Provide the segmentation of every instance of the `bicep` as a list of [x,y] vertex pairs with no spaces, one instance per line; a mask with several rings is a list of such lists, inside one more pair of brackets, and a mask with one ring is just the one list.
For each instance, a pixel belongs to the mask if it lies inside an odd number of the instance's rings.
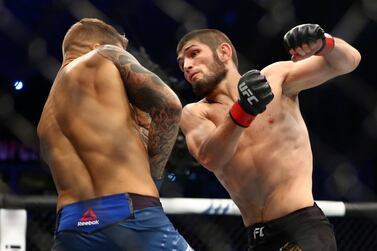
[[123,65],[121,69],[128,73],[123,75],[127,77],[124,80],[126,90],[128,94],[130,101],[139,108],[144,111],[148,111],[153,108],[158,109],[156,108],[161,107],[171,98],[175,98],[175,95],[159,77],[145,68],[137,62],[132,62],[129,64]]
[[184,108],[183,110],[180,124],[182,131],[185,136],[187,146],[191,154],[196,158],[198,157],[200,148],[202,144],[206,141],[211,132],[216,128],[215,124],[209,120]]
[[296,95],[303,90],[312,88],[317,86],[325,82],[335,76],[336,72],[329,66],[324,58],[320,56],[312,56],[312,57],[296,62],[288,61],[275,63],[279,72],[284,74],[284,79],[282,85],[282,90],[285,95],[290,96]]
[[166,107],[167,103],[172,102],[179,102],[178,98],[175,94],[158,76],[141,65],[135,57],[125,50],[115,46],[103,46],[98,49],[98,53],[113,62],[118,69],[122,78],[129,99],[131,103],[143,111],[147,111],[148,112],[154,109],[158,109],[162,107]]

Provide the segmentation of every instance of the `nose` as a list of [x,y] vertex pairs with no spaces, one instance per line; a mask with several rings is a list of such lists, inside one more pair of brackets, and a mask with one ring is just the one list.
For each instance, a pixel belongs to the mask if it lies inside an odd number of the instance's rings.
[[183,68],[184,72],[186,72],[193,68],[192,60],[189,58],[185,58],[183,64]]

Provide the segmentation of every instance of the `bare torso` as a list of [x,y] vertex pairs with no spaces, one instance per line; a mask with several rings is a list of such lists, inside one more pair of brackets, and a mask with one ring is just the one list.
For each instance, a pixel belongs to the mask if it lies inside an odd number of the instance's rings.
[[213,84],[213,77],[221,71],[221,67],[215,67],[214,53],[207,44],[192,38],[179,49],[177,59],[187,81],[198,91],[204,92],[207,97],[199,102],[187,105],[182,112],[181,126],[190,152],[200,163],[215,174],[239,208],[246,226],[282,217],[296,210],[313,205],[312,184],[312,154],[308,132],[299,108],[298,95],[301,91],[318,86],[335,77],[350,72],[356,68],[361,58],[358,51],[341,39],[335,38],[335,46],[331,53],[321,56],[313,56],[323,44],[323,40],[318,40],[309,47],[289,50],[294,61],[280,61],[267,66],[261,72],[270,84],[274,97],[264,112],[258,115],[248,128],[238,127],[228,115],[230,109],[239,97],[237,85],[241,76],[233,60],[231,50],[227,43],[221,43],[215,53],[226,69],[226,75],[217,85]]
[[60,70],[55,80],[42,114],[38,127],[38,132],[40,139],[42,156],[50,167],[56,186],[58,194],[58,209],[69,203],[104,195],[127,192],[131,192],[158,197],[158,192],[151,178],[147,152],[139,132],[139,128],[134,119],[134,112],[129,102],[119,71],[112,62],[98,55],[94,50],[84,55],[74,60]]
[[[278,74],[267,74],[266,75],[275,96],[273,100],[267,107],[266,111],[256,117],[252,124],[242,134],[238,144],[237,149],[230,162],[224,167],[213,170],[216,176],[229,193],[231,197],[239,208],[246,226],[259,222],[275,219],[301,208],[313,205],[312,186],[312,156],[308,132],[300,112],[297,97],[290,98],[282,94],[281,86],[284,78]],[[200,102],[196,104],[204,117],[213,122],[216,126],[223,122],[233,102],[230,98],[228,104]]]

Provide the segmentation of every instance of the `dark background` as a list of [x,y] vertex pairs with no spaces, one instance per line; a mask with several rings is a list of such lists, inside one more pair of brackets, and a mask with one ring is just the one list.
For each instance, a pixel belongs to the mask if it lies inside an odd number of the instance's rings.
[[[55,190],[48,169],[39,159],[35,128],[53,80],[62,60],[61,43],[65,33],[72,24],[83,17],[98,17],[115,26],[119,31],[124,32],[130,41],[130,49],[147,67],[156,72],[178,93],[183,105],[196,100],[179,70],[176,61],[175,47],[182,35],[195,28],[216,28],[225,32],[232,40],[239,54],[241,72],[254,68],[261,69],[272,62],[290,59],[282,44],[282,36],[293,26],[303,23],[319,23],[327,32],[346,40],[360,51],[362,60],[358,68],[350,74],[336,78],[317,88],[305,91],[300,96],[301,109],[310,134],[314,157],[313,191],[316,199],[352,201],[376,201],[376,176],[377,158],[376,154],[377,132],[377,89],[375,85],[375,65],[373,61],[377,53],[377,2],[373,0],[354,1],[348,0],[307,1],[291,0],[234,0],[230,1],[180,0],[122,0],[113,1],[99,0],[95,1],[73,0],[2,0],[0,4],[0,166],[1,175],[0,193],[31,194],[54,194]],[[229,197],[213,176],[197,164],[188,154],[183,137],[180,135],[168,165],[167,176],[162,189],[162,196],[209,197]],[[15,81],[23,81],[23,89],[18,91],[14,87]]]

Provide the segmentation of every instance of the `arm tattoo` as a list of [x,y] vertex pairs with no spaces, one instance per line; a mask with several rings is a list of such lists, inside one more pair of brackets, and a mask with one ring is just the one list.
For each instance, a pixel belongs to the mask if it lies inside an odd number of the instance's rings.
[[149,127],[148,138],[148,154],[152,177],[157,178],[162,178],[166,164],[173,148],[178,133],[181,110],[181,105],[178,99],[172,90],[157,76],[145,68],[129,53],[119,47],[108,45],[97,49],[99,54],[113,62],[118,69],[122,78],[130,102],[139,109],[150,114],[152,120]]
[[149,135],[148,154],[150,159],[150,163],[151,167],[152,177],[159,179],[163,177],[165,167],[167,162],[169,158],[175,142],[178,132],[179,126],[179,122],[180,110],[173,108],[155,112],[152,116],[156,118],[153,121],[150,128]]

